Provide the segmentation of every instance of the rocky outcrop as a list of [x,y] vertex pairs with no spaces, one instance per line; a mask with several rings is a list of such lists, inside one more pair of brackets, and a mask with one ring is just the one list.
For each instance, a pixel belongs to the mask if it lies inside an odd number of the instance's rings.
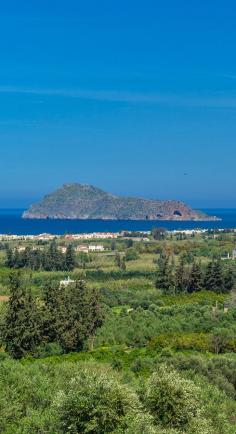
[[217,220],[217,218],[202,213],[194,210],[184,203],[180,201],[170,200],[152,200],[140,198],[126,197],[115,196],[100,189],[93,186],[80,184],[66,184],[54,192],[45,196],[41,202],[33,205],[23,214],[23,218],[40,219],[85,219],[142,220],[193,220],[198,221]]

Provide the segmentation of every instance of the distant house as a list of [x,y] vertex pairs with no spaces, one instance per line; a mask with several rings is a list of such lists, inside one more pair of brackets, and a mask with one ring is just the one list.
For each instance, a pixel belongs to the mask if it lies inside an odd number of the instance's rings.
[[40,234],[36,236],[35,235],[35,239],[40,240],[48,241],[50,240],[54,240],[52,239],[56,238],[56,236],[51,234],[43,233],[44,234]]
[[24,246],[17,246],[15,249],[16,251],[21,252],[25,251],[26,249],[26,247]]
[[92,252],[103,252],[105,250],[103,245],[89,245],[89,251]]
[[71,284],[75,283],[75,280],[70,279],[69,275],[68,277],[60,281],[60,285],[61,287],[63,286],[65,287]]
[[87,245],[78,245],[75,249],[76,252],[80,252],[87,253],[89,252],[89,249]]
[[58,246],[58,250],[62,252],[61,253],[65,254],[67,251],[67,247],[63,246]]

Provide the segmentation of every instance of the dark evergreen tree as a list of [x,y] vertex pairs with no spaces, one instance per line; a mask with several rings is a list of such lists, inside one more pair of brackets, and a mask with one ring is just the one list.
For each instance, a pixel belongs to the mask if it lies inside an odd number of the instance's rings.
[[53,241],[50,245],[48,249],[43,250],[26,247],[25,251],[21,252],[17,250],[13,252],[10,248],[7,252],[5,262],[7,267],[14,268],[29,268],[35,270],[43,269],[47,271],[71,271],[76,265],[76,259],[74,250],[72,246],[69,246],[66,255],[59,251],[55,241]]
[[65,269],[69,271],[71,271],[75,268],[76,264],[76,260],[75,251],[72,245],[69,245],[67,248],[67,250],[65,256]]
[[175,291],[178,293],[184,292],[186,289],[186,279],[185,272],[184,261],[182,257],[181,256],[179,264],[176,269],[175,274],[174,281],[175,287]]
[[12,268],[14,266],[13,255],[13,250],[11,248],[7,247],[6,252],[6,256],[5,265],[10,268]]
[[41,335],[44,342],[54,342],[58,340],[58,330],[61,325],[61,320],[65,318],[64,305],[65,293],[65,289],[55,282],[49,282],[45,287],[43,293],[43,303],[41,309]]
[[213,286],[213,290],[216,292],[224,292],[224,279],[222,267],[220,261],[215,261],[212,266],[212,270]]
[[58,323],[58,339],[60,344],[65,351],[77,351],[81,350],[88,339],[92,339],[96,330],[102,323],[102,313],[99,299],[99,295],[96,290],[87,288],[87,287],[84,281],[79,281],[67,288],[66,288],[65,293],[63,309],[60,313],[60,320]]
[[158,265],[157,278],[155,284],[156,288],[161,289],[164,293],[168,293],[172,291],[173,291],[174,285],[173,277],[171,268],[169,264],[169,258],[166,254],[161,254],[159,259],[158,260]]
[[235,279],[233,271],[230,269],[228,269],[225,274],[224,279],[224,292],[230,292],[234,287],[235,283]]
[[222,264],[219,260],[215,261],[213,259],[207,266],[204,281],[204,288],[215,292],[229,292],[233,287],[235,279],[234,280],[234,275],[231,269],[229,269],[224,272],[224,270]]
[[127,239],[126,242],[126,247],[129,248],[133,247],[133,240],[131,239]]
[[204,280],[204,289],[214,291],[214,285],[213,268],[213,261],[210,261],[207,266],[205,275]]
[[191,268],[188,281],[187,287],[187,291],[190,293],[197,292],[195,291],[200,291],[202,288],[202,273],[200,264],[194,262]]
[[166,238],[166,233],[167,233],[165,228],[158,228],[160,227],[156,228],[155,227],[151,230],[151,234],[154,240],[162,240]]
[[39,319],[36,305],[32,297],[31,291],[25,288],[21,281],[20,273],[13,273],[10,277],[10,296],[2,329],[2,337],[7,352],[15,358],[20,358],[34,349],[40,341],[40,330]]
[[111,249],[112,251],[116,250],[116,244],[115,240],[112,240],[111,243]]
[[118,253],[116,253],[115,258],[115,263],[120,269],[121,261],[121,255]]
[[126,269],[126,264],[124,259],[121,259],[119,268],[121,269],[119,270],[125,271]]

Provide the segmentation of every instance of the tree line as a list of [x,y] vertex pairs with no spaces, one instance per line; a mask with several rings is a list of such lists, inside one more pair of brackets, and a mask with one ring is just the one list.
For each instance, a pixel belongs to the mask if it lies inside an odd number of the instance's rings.
[[64,352],[77,351],[81,351],[86,341],[91,347],[93,344],[93,339],[96,329],[102,325],[103,317],[98,292],[94,289],[88,289],[85,282],[81,280],[72,285],[65,287],[55,283],[51,283],[46,286],[43,293],[42,299],[38,300],[32,295],[31,289],[24,284],[20,272],[13,272],[10,277],[10,296],[5,315],[1,327],[1,339],[7,352],[14,358],[20,358],[28,354],[33,354],[39,346],[44,346],[51,343],[57,343]]
[[158,268],[156,282],[155,281],[156,288],[161,289],[166,294],[187,292],[188,293],[192,293],[204,289],[219,293],[228,293],[233,289],[235,282],[234,272],[229,268],[225,269],[219,260],[213,260],[208,263],[206,267],[204,267],[198,262],[194,261],[190,267],[186,267],[183,257],[181,257],[178,265],[171,263],[169,255],[161,254],[158,260]]
[[33,270],[37,270],[41,269],[47,271],[70,271],[74,269],[76,265],[76,257],[74,249],[72,245],[69,245],[67,248],[66,253],[63,254],[58,248],[54,240],[49,246],[49,247],[42,250],[29,247],[22,251],[15,249],[8,248],[6,252],[6,256],[5,265],[10,268],[20,269],[21,268],[29,268]]

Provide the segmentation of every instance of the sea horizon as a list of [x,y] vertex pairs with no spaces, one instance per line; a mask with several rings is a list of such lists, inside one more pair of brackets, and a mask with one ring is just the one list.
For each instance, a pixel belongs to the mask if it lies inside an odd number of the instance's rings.
[[158,220],[107,220],[89,219],[85,220],[77,219],[23,219],[22,214],[26,208],[0,208],[0,234],[29,235],[37,235],[41,233],[48,233],[58,235],[62,235],[68,233],[81,233],[104,232],[119,232],[123,230],[134,231],[148,231],[155,227],[163,227],[167,230],[204,229],[236,229],[236,208],[203,208],[199,210],[218,217],[222,220],[214,221],[180,221]]

